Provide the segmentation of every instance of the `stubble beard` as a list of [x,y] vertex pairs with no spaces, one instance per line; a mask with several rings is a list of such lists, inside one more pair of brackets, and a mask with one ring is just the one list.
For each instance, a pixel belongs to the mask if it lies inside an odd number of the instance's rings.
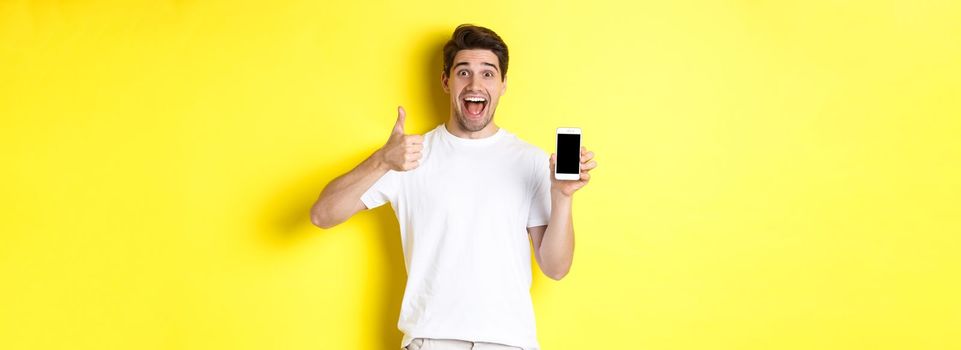
[[477,123],[473,123],[465,117],[463,113],[457,108],[454,109],[456,116],[457,121],[461,128],[467,131],[472,132],[476,132],[484,129],[492,120],[494,115],[495,109],[490,105],[489,115]]

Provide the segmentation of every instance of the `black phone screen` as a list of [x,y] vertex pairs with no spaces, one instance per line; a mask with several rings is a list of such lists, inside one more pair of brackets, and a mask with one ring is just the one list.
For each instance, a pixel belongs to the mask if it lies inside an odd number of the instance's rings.
[[557,173],[575,174],[579,174],[580,156],[580,134],[557,134]]

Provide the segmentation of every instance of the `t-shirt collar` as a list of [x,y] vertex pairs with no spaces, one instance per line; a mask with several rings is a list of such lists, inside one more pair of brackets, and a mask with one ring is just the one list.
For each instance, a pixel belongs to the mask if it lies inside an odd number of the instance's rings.
[[492,135],[487,137],[476,139],[462,138],[452,134],[447,130],[446,123],[441,123],[438,127],[440,133],[445,139],[449,140],[452,144],[470,146],[475,146],[488,145],[493,143],[500,139],[506,132],[503,127],[498,127],[498,130]]

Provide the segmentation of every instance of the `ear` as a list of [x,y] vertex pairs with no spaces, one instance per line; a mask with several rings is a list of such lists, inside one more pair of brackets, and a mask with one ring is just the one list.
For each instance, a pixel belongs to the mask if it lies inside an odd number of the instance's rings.
[[441,79],[443,90],[444,88],[445,93],[450,93],[450,89],[448,85],[449,78],[447,74],[446,73],[442,73],[441,75]]
[[507,86],[507,81],[506,77],[505,77],[502,83],[502,86],[500,94],[503,96],[506,92]]

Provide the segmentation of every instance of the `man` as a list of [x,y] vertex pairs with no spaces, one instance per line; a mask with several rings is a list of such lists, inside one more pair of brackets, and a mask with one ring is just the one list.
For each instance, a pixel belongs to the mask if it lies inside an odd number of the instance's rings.
[[450,119],[424,135],[404,134],[405,110],[398,106],[398,117],[386,144],[349,172],[328,183],[311,209],[312,224],[330,229],[360,211],[390,202],[399,221],[408,279],[397,327],[404,333],[401,347],[409,350],[452,349],[538,349],[530,290],[531,279],[530,248],[532,243],[536,261],[546,275],[559,281],[571,268],[574,245],[572,195],[588,183],[590,170],[597,166],[591,151],[581,148],[581,180],[560,182],[552,176],[556,159],[496,125],[493,120],[498,101],[505,91],[508,62],[507,46],[495,32],[480,26],[460,25],[444,48],[443,88],[450,96]]

